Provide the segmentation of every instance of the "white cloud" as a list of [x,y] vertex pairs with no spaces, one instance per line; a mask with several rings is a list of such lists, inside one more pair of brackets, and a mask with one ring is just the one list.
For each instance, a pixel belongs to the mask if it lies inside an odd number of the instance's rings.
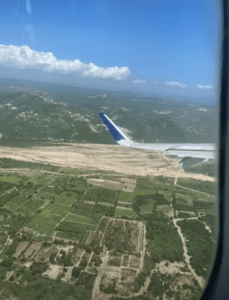
[[51,72],[55,71],[66,74],[73,73],[78,74],[82,76],[86,76],[96,78],[112,78],[116,80],[123,80],[127,78],[131,73],[128,67],[125,66],[120,68],[116,66],[115,67],[105,68],[99,67],[93,64],[94,63],[85,64],[78,60],[59,60],[54,56],[52,52],[40,52],[33,50],[27,46],[22,46],[20,47],[12,45],[7,46],[5,45],[0,45],[0,65],[1,65],[19,68],[25,68],[36,69],[47,72]]
[[198,88],[201,89],[205,89],[203,90],[208,89],[213,89],[213,86],[211,85],[204,85],[198,84],[197,86],[197,90]]
[[165,84],[169,86],[176,86],[184,88],[188,87],[188,84],[184,84],[184,83],[169,81],[171,82],[166,82]]
[[145,80],[137,79],[132,82],[134,83],[146,83],[146,81]]

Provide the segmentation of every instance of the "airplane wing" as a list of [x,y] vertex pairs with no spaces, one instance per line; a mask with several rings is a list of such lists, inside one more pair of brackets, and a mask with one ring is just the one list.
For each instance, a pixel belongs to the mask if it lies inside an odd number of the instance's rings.
[[182,144],[152,143],[139,143],[133,141],[122,132],[120,128],[116,125],[103,113],[99,113],[100,116],[110,132],[118,144],[124,146],[130,147],[135,149],[139,149],[159,151],[165,151],[165,153],[169,155],[174,155],[183,158],[187,157],[202,158],[206,161],[210,159],[216,159],[216,149],[215,145],[211,144]]

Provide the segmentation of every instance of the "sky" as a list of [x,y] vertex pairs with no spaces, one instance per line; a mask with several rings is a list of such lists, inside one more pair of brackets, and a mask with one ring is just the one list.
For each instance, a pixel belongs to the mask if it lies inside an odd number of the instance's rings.
[[55,82],[77,86],[123,90],[144,91],[154,94],[164,93],[178,95],[203,97],[216,95],[219,83],[221,28],[221,14],[219,2],[215,0],[194,0],[190,1],[176,0],[145,1],[133,2],[122,0],[54,0],[43,1],[39,0],[1,0],[0,5],[0,17],[1,21],[0,34],[0,76],[29,79],[41,81]]

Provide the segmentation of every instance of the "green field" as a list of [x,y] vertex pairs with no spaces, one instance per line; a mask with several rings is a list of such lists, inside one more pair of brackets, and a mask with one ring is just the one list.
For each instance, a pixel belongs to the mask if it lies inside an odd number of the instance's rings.
[[133,218],[137,217],[136,213],[132,210],[117,209],[117,207],[115,211],[115,216],[118,217],[124,216],[133,217]]
[[68,239],[70,236],[74,237],[74,239],[81,241],[86,238],[85,237],[85,236],[88,230],[94,230],[95,228],[95,226],[80,224],[81,223],[76,223],[64,221],[60,223],[56,228],[57,231],[61,231],[65,233],[69,236]]
[[86,194],[84,195],[83,200],[98,202],[103,202],[112,203],[114,204],[116,198],[117,192],[117,191],[110,190],[100,187],[92,187],[94,188],[90,188]]
[[73,240],[78,241],[79,239],[75,233],[73,232],[60,231],[56,233],[56,237],[60,237],[62,238],[69,239]]
[[159,193],[164,195],[165,199],[170,202],[171,201],[172,191],[158,190]]
[[0,181],[9,183],[18,184],[19,182],[20,180],[21,182],[21,178],[20,178],[13,176],[2,176],[1,178],[0,176]]
[[34,229],[36,231],[37,231],[42,234],[46,234],[50,236],[53,234],[55,226],[57,225],[58,221],[54,220],[56,219],[46,217],[40,214],[40,215],[35,216],[30,222],[26,224],[26,227]]
[[30,214],[34,212],[41,206],[46,202],[41,200],[37,201],[31,200],[27,202],[18,209],[17,208],[17,213],[23,214],[27,215],[25,214]]
[[118,201],[124,202],[128,202],[132,203],[134,194],[132,193],[128,193],[121,191],[120,191],[118,199]]
[[91,224],[95,224],[95,220],[94,222],[91,218],[79,215],[73,214],[69,214],[65,220],[66,221],[72,221],[78,223]]
[[59,178],[57,179],[56,179],[53,181],[51,183],[52,186],[59,187],[63,188],[64,187],[68,184],[69,179],[67,178]]
[[182,178],[178,178],[177,183],[178,185],[182,186],[195,190],[202,192],[204,192],[207,194],[211,195],[215,195],[217,191],[217,183],[215,182],[203,181],[199,180]]
[[55,192],[54,188],[46,186],[42,188],[41,191],[41,192],[51,194],[55,194]]
[[171,206],[169,205],[158,205],[157,207],[157,211],[162,211],[162,212],[166,211],[170,211],[171,210]]
[[150,203],[145,205],[140,206],[141,213],[142,212],[150,212],[148,211],[152,212],[154,210],[155,204],[154,203]]
[[[87,209],[86,210],[75,208],[74,207],[71,211],[71,213],[78,215],[83,216],[90,218],[95,221],[96,224],[97,222],[97,225],[100,220],[102,216],[102,214],[96,213]],[[87,206],[91,207],[91,205],[89,205]]]
[[51,199],[56,196],[55,195],[55,194],[46,193],[42,191],[38,194],[38,196],[36,197],[43,199],[53,200]]
[[109,218],[103,218],[100,223],[97,229],[97,231],[99,231],[104,232],[108,222],[109,222]]
[[27,200],[25,197],[16,197],[7,202],[5,206],[4,207],[12,211],[16,210],[20,205],[24,204]]
[[73,196],[67,196],[66,193],[62,193],[62,194],[56,197],[55,202],[56,203],[62,204],[63,205],[70,206],[76,201],[76,197],[72,195]]
[[191,196],[183,194],[177,193],[176,192],[176,197],[177,199],[181,198],[183,203],[191,206],[192,204],[193,206],[193,198]]
[[133,193],[134,197],[138,195],[152,195],[156,193],[156,191],[154,190],[135,190]]
[[48,204],[45,208],[41,213],[41,215],[47,219],[52,219],[56,221],[57,222],[59,222],[63,217],[64,216],[68,213],[69,209],[70,208],[66,207],[56,204]]

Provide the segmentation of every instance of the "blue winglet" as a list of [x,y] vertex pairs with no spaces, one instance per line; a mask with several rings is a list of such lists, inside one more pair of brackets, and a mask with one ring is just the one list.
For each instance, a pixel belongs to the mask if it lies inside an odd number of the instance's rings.
[[117,129],[114,123],[110,120],[109,119],[104,113],[99,113],[100,116],[105,124],[109,130],[113,137],[117,142],[123,139],[125,139],[125,137],[123,136],[118,128]]

